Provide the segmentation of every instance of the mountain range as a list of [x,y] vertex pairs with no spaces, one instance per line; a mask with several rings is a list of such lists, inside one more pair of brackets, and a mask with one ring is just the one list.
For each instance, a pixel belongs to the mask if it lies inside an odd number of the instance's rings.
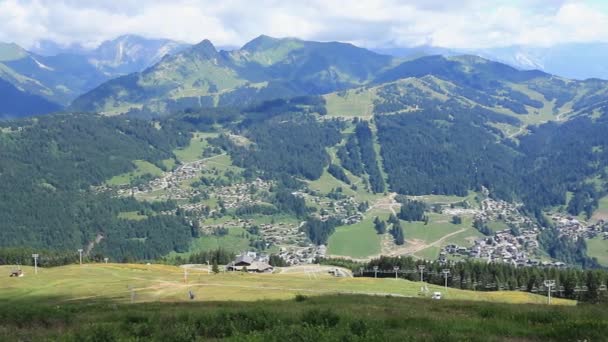
[[390,101],[379,96],[379,89],[396,86],[392,82],[409,84],[410,90],[400,96],[416,97],[417,102],[445,97],[515,115],[533,114],[547,121],[552,116],[571,114],[605,96],[607,82],[595,79],[579,81],[554,76],[538,70],[519,70],[511,66],[472,55],[424,55],[414,58],[383,55],[345,43],[331,42],[321,43],[289,38],[279,39],[262,35],[235,51],[218,51],[208,39],[173,55],[168,55],[158,63],[144,71],[113,79],[74,100],[69,110],[93,112],[111,115],[128,113],[147,117],[191,109],[232,106],[242,107],[268,100],[306,95],[322,95],[362,87],[357,93],[373,92],[374,102],[370,107]]
[[[0,108],[0,117],[17,117],[27,115],[42,114],[59,109],[66,106],[79,95],[94,88],[103,82],[122,75],[142,70],[160,60],[164,55],[177,52],[187,47],[187,44],[163,39],[146,39],[141,37],[128,35],[119,37],[111,41],[104,42],[96,49],[89,51],[65,52],[50,56],[27,51],[16,44],[0,44],[0,79],[12,85],[12,91],[14,102],[31,101],[28,110],[16,111],[7,106]],[[49,107],[48,103],[54,104]]]
[[[0,222],[9,222],[0,229],[0,247],[25,246],[67,251],[89,245],[91,250],[121,260],[157,259],[175,252],[188,253],[194,241],[224,237],[223,223],[254,217],[266,223],[269,216],[307,224],[291,232],[293,239],[281,242],[274,233],[239,225],[231,237],[241,249],[252,246],[263,251],[270,243],[290,249],[307,244],[371,247],[369,253],[380,253],[385,246],[398,249],[409,237],[393,222],[395,241],[377,238],[372,231],[370,204],[388,218],[396,197],[403,208],[421,211],[420,204],[411,204],[405,196],[449,196],[457,206],[481,205],[484,197],[518,207],[508,212],[516,216],[494,218],[501,230],[534,236],[534,246],[521,242],[517,249],[590,268],[599,265],[587,252],[584,240],[592,235],[571,236],[553,225],[548,217],[553,214],[592,218],[606,200],[608,192],[608,82],[599,79],[573,80],[537,70],[521,70],[510,65],[469,54],[389,56],[341,42],[320,42],[260,36],[236,50],[221,50],[207,40],[191,46],[165,41],[152,43],[128,36],[87,53],[46,57],[9,45],[2,46],[2,103],[14,117],[36,113],[34,107],[65,113],[0,122]],[[368,234],[356,242],[329,242],[337,225],[365,220]],[[464,211],[466,234],[453,243],[470,245],[472,239],[492,234],[471,212]],[[60,86],[55,73],[74,86],[62,101],[52,102]],[[450,214],[435,213],[432,225],[450,221]],[[94,71],[98,81],[75,77],[86,70]],[[272,231],[284,234],[288,223]],[[75,85],[88,90],[79,96]],[[64,62],[67,55],[74,57],[74,63]],[[360,252],[351,250],[345,256],[356,256]]]
[[405,61],[432,55],[441,55],[447,58],[467,54],[501,62],[523,70],[538,70],[572,79],[608,78],[608,72],[602,61],[608,54],[608,45],[603,43],[565,44],[544,48],[520,46],[484,49],[450,49],[424,46],[411,48],[378,49],[370,51],[347,44],[334,42],[310,42],[292,38],[282,39],[261,36],[239,48],[216,49],[209,40],[193,45],[166,39],[149,39],[134,35],[125,35],[103,43],[93,50],[79,46],[63,47],[50,41],[45,41],[35,47],[34,52],[27,51],[15,44],[0,43],[0,78],[11,85],[11,97],[18,103],[31,102],[19,110],[8,106],[0,107],[0,117],[16,117],[42,114],[68,107],[72,110],[98,111],[110,114],[134,112],[156,115],[164,112],[194,107],[237,105],[274,98],[307,94],[321,94],[372,83],[376,74]]

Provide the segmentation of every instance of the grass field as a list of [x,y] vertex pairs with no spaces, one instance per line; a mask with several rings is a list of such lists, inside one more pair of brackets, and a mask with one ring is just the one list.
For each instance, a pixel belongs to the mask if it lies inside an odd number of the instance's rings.
[[608,220],[608,196],[604,196],[599,202],[598,208],[595,212],[592,218],[594,221],[602,219],[607,220]]
[[[35,276],[31,267],[25,267],[25,278],[6,278],[0,285],[0,340],[114,341],[119,340],[189,341],[198,340],[273,341],[501,341],[603,340],[608,329],[608,314],[602,306],[573,307],[574,301],[555,299],[552,306],[515,304],[543,304],[545,297],[521,292],[472,292],[429,285],[430,292],[441,291],[445,298],[437,302],[417,295],[421,284],[404,280],[363,278],[335,278],[322,271],[313,275],[303,272],[304,268],[276,274],[257,274],[231,273],[209,274],[203,270],[189,270],[186,282],[183,269],[174,266],[121,264],[85,264],[43,269]],[[12,267],[0,265],[0,273],[7,274]],[[194,301],[188,298],[188,290],[195,295]]]
[[431,195],[413,196],[409,196],[410,198],[422,201],[428,204],[445,204],[462,202],[466,200],[473,204],[477,195],[474,191],[469,191],[468,195],[465,197],[450,195]]
[[212,235],[200,237],[192,240],[188,252],[180,253],[173,252],[166,256],[170,259],[177,256],[186,257],[193,253],[204,251],[208,251],[222,249],[236,253],[244,251],[249,249],[249,238],[243,238],[242,235],[246,231],[242,228],[238,227],[234,227],[229,229],[229,233],[224,236],[216,236]]
[[508,225],[503,221],[491,221],[487,223],[488,228],[494,232],[500,231],[505,229],[509,229]]
[[299,296],[297,300],[269,300],[254,302],[143,303],[135,304],[91,303],[80,301],[55,307],[44,302],[22,301],[0,308],[0,339],[30,341],[50,340],[71,341],[264,341],[297,341],[306,342],[329,341],[370,341],[375,342],[404,341],[490,341],[600,341],[604,339],[608,324],[608,314],[600,306],[570,307],[486,303],[345,295],[328,295],[316,297]]
[[428,243],[436,241],[449,234],[459,230],[465,227],[467,222],[463,220],[463,224],[459,225],[456,225],[450,222],[450,218],[448,216],[434,213],[427,213],[430,220],[428,226],[423,222],[413,222],[401,221],[404,231],[406,239],[418,239]]
[[128,212],[122,212],[118,214],[118,218],[129,220],[138,221],[147,219],[147,215],[143,215],[136,211],[130,211]]
[[146,174],[150,174],[156,177],[161,176],[163,172],[160,168],[146,161],[136,160],[132,162],[136,168],[134,171],[112,177],[111,179],[107,181],[107,185],[115,186],[128,184],[137,177],[142,176]]
[[338,227],[334,233],[330,237],[328,243],[328,254],[338,256],[347,256],[355,258],[363,258],[379,254],[381,250],[381,239],[374,229],[373,221],[376,215],[385,219],[387,215],[368,213],[365,219],[356,224]]
[[[165,301],[188,301],[187,291],[191,290],[196,293],[198,301],[248,301],[266,299],[291,299],[297,294],[317,295],[342,293],[347,294],[369,294],[418,297],[420,283],[400,279],[346,278],[336,278],[321,271],[313,277],[309,273],[297,272],[266,274],[246,274],[241,272],[213,274],[208,274],[206,270],[188,270],[188,282],[184,282],[184,270],[178,267],[165,265],[113,264],[86,264],[82,266],[74,265],[39,270],[39,274],[34,275],[32,267],[24,267],[25,277],[20,278],[6,278],[0,285],[0,300],[9,302],[22,299],[41,297],[56,298],[57,302],[66,302],[85,299],[89,301],[108,300],[119,302],[131,302],[131,287],[135,295],[134,302]],[[501,302],[512,303],[545,303],[544,297],[523,292],[478,292],[455,289],[444,289],[440,286],[428,285],[430,291],[441,291],[447,299]],[[574,305],[573,301],[555,299],[555,304]],[[0,273],[8,275],[11,266],[0,266]]]
[[587,246],[587,256],[597,258],[598,262],[604,267],[608,267],[608,241],[598,237],[593,239],[586,240]]
[[207,138],[215,137],[219,134],[215,133],[211,133],[195,132],[192,137],[189,145],[182,149],[178,149],[174,151],[174,153],[178,159],[180,161],[184,163],[191,162],[202,159],[202,154],[204,149],[208,147]]
[[375,89],[355,89],[342,92],[325,95],[326,105],[328,116],[333,117],[345,117],[349,118],[356,117],[361,117],[368,118],[372,116],[373,112],[373,102],[376,97]]

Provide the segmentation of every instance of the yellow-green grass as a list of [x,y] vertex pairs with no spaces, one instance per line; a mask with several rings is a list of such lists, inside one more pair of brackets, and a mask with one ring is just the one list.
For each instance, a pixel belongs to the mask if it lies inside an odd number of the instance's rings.
[[451,216],[447,215],[432,213],[428,213],[429,218],[429,222],[426,226],[424,222],[413,222],[401,221],[406,240],[409,239],[416,239],[421,240],[427,243],[431,243],[440,239],[446,235],[457,231],[469,227],[467,220],[463,219],[463,223],[459,225],[451,223]]
[[460,228],[466,228],[466,230],[454,235],[450,236],[443,240],[439,243],[414,253],[414,256],[424,259],[429,260],[434,260],[438,258],[442,247],[451,244],[455,244],[459,246],[471,246],[474,240],[478,238],[484,236],[479,231],[471,227],[464,226]]
[[433,260],[437,259],[442,249],[438,246],[432,246],[415,253],[414,256],[415,256],[422,259],[429,260]]
[[461,246],[470,246],[473,244],[473,240],[485,236],[473,227],[471,221],[467,221],[467,219],[464,219],[462,224],[460,228],[464,228],[465,230],[457,234],[451,236],[442,241],[440,246],[444,246],[450,244],[455,244]]
[[121,102],[123,101],[108,100],[102,107],[100,114],[106,116],[114,116],[126,113],[133,109],[140,110],[143,108],[143,104],[139,103]]
[[252,220],[253,224],[259,225],[264,224],[279,223],[279,222],[287,224],[299,224],[300,220],[292,216],[284,214],[277,214],[275,215],[260,215],[242,216],[243,220],[244,219]]
[[184,148],[174,150],[174,153],[178,159],[180,161],[184,163],[191,162],[202,159],[202,155],[203,151],[208,145],[207,138],[217,137],[217,133],[194,132],[192,137],[188,146]]
[[378,141],[377,127],[374,121],[370,123],[370,128],[373,132],[374,136],[373,137],[373,147],[376,154],[377,160],[377,165],[379,170],[385,183],[385,187],[388,188],[388,176],[383,165],[384,165],[384,162],[381,151],[381,146],[379,142]]
[[599,200],[599,203],[598,208],[595,212],[592,218],[597,221],[601,219],[608,220],[608,196],[605,196]]
[[162,201],[166,199],[162,196],[166,196],[168,192],[166,189],[161,189],[153,191],[137,193],[135,196],[138,200],[154,202],[155,201]]
[[608,267],[608,240],[604,240],[604,239],[600,237],[595,238],[586,240],[587,246],[587,254],[589,257],[596,258],[599,263],[603,266]]
[[148,174],[158,177],[162,175],[163,171],[155,165],[149,162],[141,160],[136,160],[132,162],[135,166],[135,170],[130,172],[115,176],[108,180],[107,184],[111,186],[125,185],[130,183],[134,178],[142,176]]
[[171,170],[175,168],[176,164],[176,160],[172,158],[161,161],[167,170]]
[[223,172],[230,170],[234,172],[240,172],[245,169],[233,165],[232,160],[230,155],[224,154],[214,156],[206,159],[207,169],[217,170]]
[[[381,250],[381,238],[375,231],[373,222],[375,215],[368,213],[364,219],[356,224],[337,227],[335,232],[331,235],[328,241],[328,254],[336,256],[346,256],[356,258],[363,258],[379,254]],[[376,213],[381,217],[381,213]]]
[[209,217],[203,221],[203,225],[208,226],[214,226],[221,225],[225,224],[234,220],[232,217],[226,215],[218,218]]
[[328,194],[334,189],[341,187],[344,195],[348,196],[352,196],[359,201],[369,201],[370,203],[384,196],[383,194],[374,194],[367,191],[364,187],[361,178],[353,175],[348,170],[344,170],[347,176],[351,180],[351,184],[356,184],[358,190],[353,191],[349,185],[337,179],[324,170],[324,171],[320,178],[316,180],[308,182],[308,187],[324,195]]
[[[209,251],[221,249],[236,253],[250,249],[248,235],[244,229],[239,227],[231,227],[228,234],[223,236],[208,235],[193,239],[190,245],[188,252],[180,253],[173,252],[168,255],[170,259],[178,256],[187,257],[191,254],[204,251]],[[244,233],[246,237],[242,237]]]
[[367,118],[373,116],[373,104],[376,97],[376,93],[375,89],[359,88],[342,92],[329,94],[324,96],[326,103],[326,108],[329,116],[334,117],[345,117],[349,118],[354,117],[362,117]]
[[118,214],[118,218],[129,220],[131,220],[138,221],[147,219],[147,215],[143,215],[136,211],[130,211],[128,212],[121,212]]
[[475,200],[476,193],[472,191],[469,191],[468,195],[463,197],[462,196],[448,195],[431,195],[413,196],[409,196],[415,199],[430,204],[444,204],[457,203],[465,201],[469,201],[469,203],[474,204]]
[[500,231],[502,230],[509,229],[509,227],[504,221],[498,220],[500,221],[492,221],[487,223],[488,228],[494,232]]
[[313,190],[317,191],[323,194],[327,194],[338,187],[342,187],[343,191],[345,195],[354,196],[355,192],[351,190],[349,185],[337,179],[328,173],[325,169],[324,171],[319,179],[309,182],[309,188]]
[[[208,274],[206,270],[189,270],[186,281],[183,268],[163,265],[115,264],[86,264],[81,266],[73,265],[39,270],[35,276],[32,267],[24,267],[25,276],[21,278],[7,278],[0,283],[0,300],[7,302],[38,298],[44,298],[48,301],[66,302],[78,300],[91,302],[111,300],[118,302],[142,302],[161,301],[165,302],[188,301],[188,291],[193,291],[196,295],[196,301],[251,301],[265,299],[292,299],[296,294],[317,295],[342,293],[417,297],[421,283],[404,280],[363,278],[336,278],[322,272],[313,277],[306,273],[264,274],[247,274],[240,272],[232,273]],[[544,297],[523,292],[478,292],[454,289],[445,289],[440,286],[428,285],[430,292],[441,291],[446,299],[500,302],[511,303],[546,303]],[[555,299],[553,304],[574,305],[575,301]],[[0,273],[8,274],[12,267],[8,266],[0,266]]]

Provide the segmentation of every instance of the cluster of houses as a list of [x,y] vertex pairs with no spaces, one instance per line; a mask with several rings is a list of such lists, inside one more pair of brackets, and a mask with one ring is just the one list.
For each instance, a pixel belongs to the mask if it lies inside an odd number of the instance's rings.
[[259,226],[260,230],[266,241],[268,241],[274,245],[279,246],[300,246],[308,244],[308,239],[305,233],[300,230],[301,224],[299,225],[283,222],[274,223],[260,224]]
[[559,233],[559,236],[566,236],[572,240],[576,240],[580,238],[589,239],[594,238],[599,236],[608,239],[608,221],[600,220],[593,224],[586,224],[580,221],[576,218],[568,215],[564,215],[559,213],[554,213],[551,218],[554,224]]
[[344,225],[348,225],[357,223],[364,219],[364,215],[359,210],[359,204],[353,196],[344,196],[344,198],[338,199],[334,199],[317,196],[316,194],[307,193],[298,191],[293,193],[293,195],[301,197],[323,209],[316,213],[315,216],[324,222],[330,218],[337,218],[341,220]]
[[465,247],[452,244],[444,247],[440,255],[440,260],[445,260],[450,255],[486,260],[490,262],[502,262],[522,266],[531,266],[536,264],[540,261],[528,258],[539,249],[538,236],[541,228],[529,218],[521,214],[519,205],[500,200],[495,200],[491,198],[487,198],[481,201],[481,209],[474,211],[474,219],[484,224],[494,221],[502,221],[508,226],[516,229],[505,229],[497,231],[491,236],[475,239],[473,246]]
[[180,184],[185,181],[200,177],[202,171],[205,167],[204,161],[199,160],[193,162],[180,165],[175,170],[164,172],[162,176],[154,179],[145,184],[133,187],[123,188],[117,190],[117,194],[120,196],[135,196],[152,192],[157,192],[163,190],[168,190],[162,193],[166,200],[169,198],[176,199],[188,199],[192,194],[187,190],[181,187]]
[[496,263],[506,263],[521,267],[528,267],[537,266],[563,268],[567,265],[562,262],[541,261],[537,259],[530,258],[528,253],[524,251],[519,251],[514,245],[495,245],[495,241],[490,242],[492,238],[476,240],[475,246],[469,247],[464,247],[453,244],[445,246],[440,253],[439,262],[446,262],[449,254],[450,255],[478,259]]
[[490,198],[483,199],[480,204],[481,208],[475,215],[475,220],[479,220],[483,222],[498,221],[502,221],[511,226],[515,226],[522,231],[529,230],[538,230],[539,228],[537,224],[531,219],[521,213],[520,209],[523,204],[514,204],[501,200],[497,200]]
[[265,181],[258,178],[252,182],[246,183],[239,183],[228,186],[216,187],[213,189],[213,193],[216,198],[221,199],[226,209],[236,208],[244,206],[252,205],[261,203],[260,199],[255,195],[259,192],[268,192],[271,186],[271,182]]
[[[521,214],[518,205],[487,198],[481,202],[481,209],[475,214],[474,219],[482,222],[501,221],[517,229],[506,229],[495,232],[492,236],[476,239],[472,247],[465,247],[452,244],[444,247],[440,254],[439,261],[446,261],[449,255],[486,260],[490,262],[500,262],[509,263],[519,266],[529,266],[562,267],[567,266],[562,262],[556,262],[542,261],[530,258],[539,248],[538,236],[541,228],[528,217]],[[573,240],[594,238],[599,236],[608,239],[608,222],[601,220],[592,224],[587,224],[574,217],[555,212],[551,217],[554,225],[561,237],[565,236]]]
[[314,263],[316,259],[324,258],[327,252],[326,245],[319,245],[319,246],[309,243],[304,246],[288,246],[280,247],[280,251],[278,255],[289,265],[310,264]]

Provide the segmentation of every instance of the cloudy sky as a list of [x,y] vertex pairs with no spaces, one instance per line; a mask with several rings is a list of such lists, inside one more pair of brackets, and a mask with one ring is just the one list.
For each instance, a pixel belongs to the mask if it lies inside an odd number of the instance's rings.
[[170,38],[195,43],[207,37],[217,45],[238,46],[261,34],[279,37],[297,37],[305,39],[327,41],[331,40],[344,41],[371,48],[428,45],[455,48],[485,48],[520,44],[544,46],[567,42],[608,41],[608,0],[358,0],[347,1],[321,0],[280,1],[274,0],[27,0],[0,0],[0,41],[17,43],[29,49],[42,40],[51,40],[64,45],[79,44],[92,48],[104,40],[128,33],[152,37]]

